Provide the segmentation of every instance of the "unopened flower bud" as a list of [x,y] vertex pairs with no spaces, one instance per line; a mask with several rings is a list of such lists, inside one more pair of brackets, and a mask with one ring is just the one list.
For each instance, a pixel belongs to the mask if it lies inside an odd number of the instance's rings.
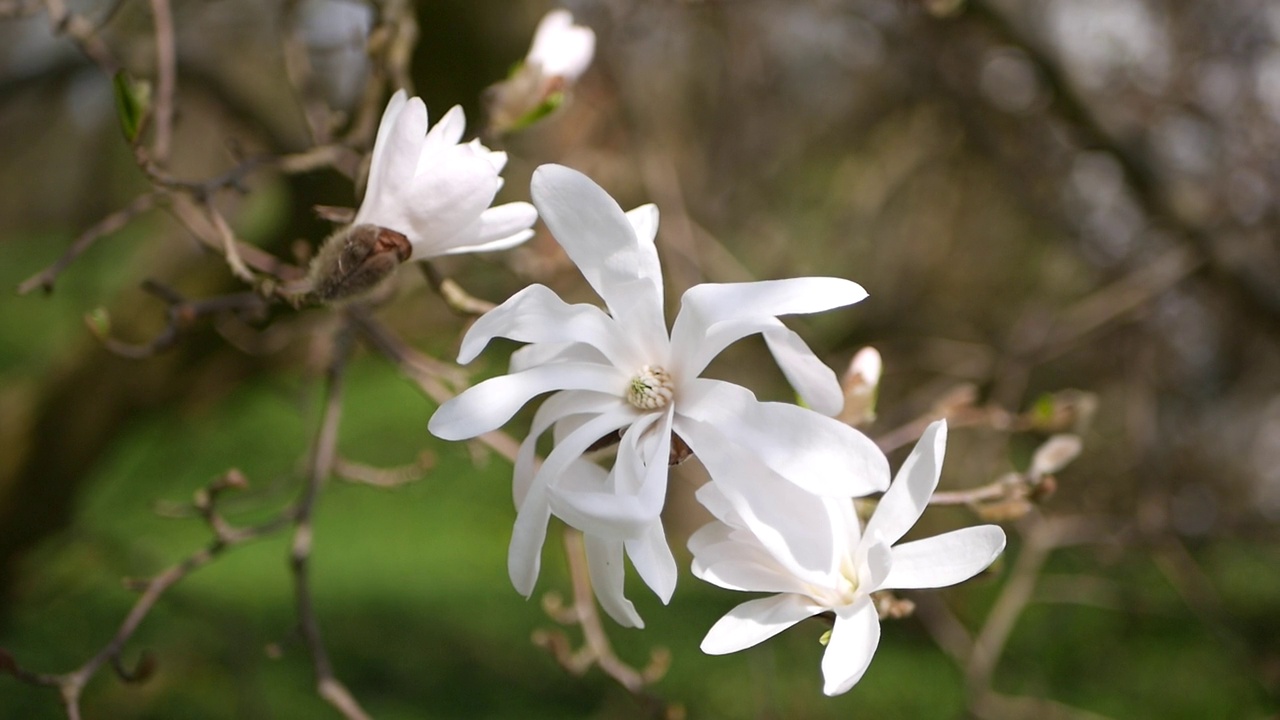
[[393,273],[399,264],[409,259],[412,248],[407,238],[399,232],[370,224],[361,224],[342,229],[328,238],[313,260],[310,271],[312,292],[321,302],[333,302],[354,298],[372,290]]
[[528,127],[557,109],[564,102],[566,94],[590,64],[594,54],[595,34],[590,28],[573,24],[573,15],[563,8],[550,13],[540,22],[528,55],[505,80],[486,89],[485,98],[490,134],[499,135]]
[[881,355],[873,347],[863,347],[854,357],[848,369],[841,380],[845,401],[844,407],[839,417],[842,422],[855,427],[866,425],[875,420],[875,407],[882,367]]

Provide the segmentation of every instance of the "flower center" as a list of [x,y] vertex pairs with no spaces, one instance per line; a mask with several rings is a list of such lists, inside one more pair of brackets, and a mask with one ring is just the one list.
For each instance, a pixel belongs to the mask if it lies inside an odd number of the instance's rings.
[[672,378],[663,368],[656,366],[644,365],[636,376],[631,379],[627,391],[627,399],[633,406],[645,410],[653,410],[663,408],[673,399],[674,391]]

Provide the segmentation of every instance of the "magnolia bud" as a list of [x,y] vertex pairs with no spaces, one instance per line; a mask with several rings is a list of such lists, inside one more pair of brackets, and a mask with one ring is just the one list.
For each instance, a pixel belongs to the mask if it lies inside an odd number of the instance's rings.
[[882,367],[881,355],[873,347],[864,347],[855,355],[841,381],[845,402],[839,418],[842,422],[855,427],[866,425],[875,420],[875,407]]
[[391,275],[398,266],[410,257],[413,248],[403,234],[390,229],[368,224],[362,224],[341,229],[327,239],[312,262],[310,276],[312,292],[318,301],[331,302],[349,299],[369,292]]

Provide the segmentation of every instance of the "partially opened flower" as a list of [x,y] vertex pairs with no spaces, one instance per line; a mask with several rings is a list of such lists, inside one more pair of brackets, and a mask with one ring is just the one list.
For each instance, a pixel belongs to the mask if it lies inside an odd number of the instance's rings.
[[524,128],[550,114],[564,102],[567,93],[591,64],[594,55],[596,36],[590,28],[574,24],[574,18],[568,10],[558,9],[547,14],[538,24],[528,55],[505,80],[490,87],[486,92],[486,105],[489,117],[489,133],[500,134]]
[[[825,415],[790,404],[758,401],[750,391],[731,383],[699,377],[713,358],[734,341],[759,332],[786,376],[809,406],[829,415],[838,412],[843,400],[837,378],[777,316],[821,311],[854,303],[866,296],[858,284],[839,278],[810,278],[731,284],[703,284],[686,291],[670,334],[664,321],[662,277],[654,244],[658,209],[648,204],[625,214],[613,199],[584,175],[562,166],[546,165],[534,172],[532,199],[553,234],[604,302],[608,311],[586,304],[568,305],[543,285],[531,285],[477,321],[463,339],[458,362],[471,362],[495,336],[531,343],[513,356],[511,374],[484,381],[443,405],[430,421],[431,432],[444,439],[468,439],[502,426],[524,404],[539,394],[555,392],[537,412],[514,469],[514,495],[519,512],[510,548],[509,569],[515,587],[526,596],[533,591],[548,520],[553,513],[586,533],[589,542],[611,543],[596,554],[620,567],[624,550],[646,583],[666,602],[675,586],[675,566],[658,518],[665,498],[669,461],[687,448],[695,454],[737,454],[770,469],[778,479],[815,493],[847,497],[886,488],[889,470],[883,456],[865,436]],[[612,470],[574,469],[587,449],[615,433],[621,437]],[[554,446],[539,469],[535,464],[535,443],[547,430],[554,430]],[[606,609],[621,603],[621,581],[596,584],[602,594],[617,593]]]
[[[718,519],[695,533],[689,541],[695,576],[731,590],[778,593],[738,605],[711,628],[701,645],[708,654],[725,654],[751,647],[809,617],[829,611],[835,618],[822,662],[825,694],[845,693],[864,675],[880,639],[879,618],[870,594],[879,590],[945,587],[970,578],[989,566],[1004,548],[1006,536],[999,526],[987,525],[965,528],[925,539],[894,545],[921,516],[938,482],[946,441],[945,422],[931,424],[900,470],[863,529],[849,500],[778,491],[772,504],[746,502],[723,483],[711,483],[699,489],[698,498]],[[739,470],[750,473],[750,467],[744,463]]]
[[507,161],[506,153],[491,151],[478,141],[459,143],[466,125],[463,110],[455,106],[429,131],[426,105],[418,98],[408,98],[403,89],[392,97],[382,117],[373,152],[365,196],[351,226],[333,235],[317,255],[311,272],[314,289],[320,300],[336,300],[366,292],[387,276],[403,261],[452,254],[503,250],[519,244],[531,237],[537,211],[529,203],[516,202],[490,207],[503,182],[500,174]]

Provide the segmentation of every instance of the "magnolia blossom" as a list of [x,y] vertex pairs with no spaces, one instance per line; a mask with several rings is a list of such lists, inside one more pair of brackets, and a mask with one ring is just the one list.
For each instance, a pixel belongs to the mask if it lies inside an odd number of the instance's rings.
[[[582,174],[564,167],[546,164],[534,173],[531,195],[543,220],[606,305],[568,304],[543,285],[531,285],[477,321],[463,339],[458,361],[469,363],[497,336],[531,344],[513,354],[510,374],[482,382],[442,406],[430,420],[430,431],[443,439],[467,439],[498,428],[535,395],[556,391],[537,412],[514,466],[514,494],[518,515],[509,552],[509,572],[517,591],[529,596],[535,584],[548,521],[552,513],[586,534],[592,571],[603,606],[622,624],[641,625],[622,593],[622,562],[624,551],[645,582],[666,602],[675,586],[675,565],[659,517],[665,497],[669,461],[686,447],[696,455],[746,457],[771,471],[781,484],[794,484],[808,492],[846,497],[884,489],[888,480],[887,462],[867,437],[828,416],[790,404],[761,401],[737,384],[699,377],[712,359],[735,340],[760,332],[784,374],[811,408],[833,416],[844,402],[836,376],[776,316],[821,311],[858,302],[866,293],[854,282],[836,278],[805,278],[732,284],[703,284],[688,290],[669,334],[664,318],[662,277],[654,244],[659,212],[650,204],[625,213],[607,193]],[[621,437],[613,467],[608,471],[580,459],[594,444],[616,433]],[[551,429],[555,445],[540,467],[535,463],[535,443]]]
[[[940,420],[929,426],[862,530],[851,500],[808,496],[784,489],[771,493],[772,503],[747,502],[731,488],[717,482],[699,488],[698,499],[718,518],[690,538],[694,575],[726,589],[779,594],[739,604],[712,627],[700,646],[708,654],[724,654],[748,648],[815,614],[833,612],[834,623],[822,662],[825,694],[834,695],[848,691],[865,673],[880,639],[879,619],[870,595],[878,590],[946,587],[970,578],[989,566],[1005,547],[1005,533],[995,525],[971,527],[920,540],[894,545],[921,516],[938,482],[945,447],[946,425]],[[738,462],[737,472],[752,473],[750,464]]]
[[453,107],[428,131],[427,109],[420,98],[409,98],[402,89],[391,98],[382,118],[375,143],[365,196],[352,225],[372,225],[403,234],[412,246],[411,259],[423,259],[449,254],[503,250],[519,244],[531,237],[537,211],[529,203],[517,202],[490,207],[503,182],[499,174],[506,165],[507,153],[491,151],[477,140],[460,145],[466,119],[460,106]]
[[558,9],[546,14],[537,27],[526,61],[526,65],[537,66],[543,78],[560,78],[571,84],[586,71],[593,59],[596,37],[590,28],[574,24],[573,16],[568,10]]

